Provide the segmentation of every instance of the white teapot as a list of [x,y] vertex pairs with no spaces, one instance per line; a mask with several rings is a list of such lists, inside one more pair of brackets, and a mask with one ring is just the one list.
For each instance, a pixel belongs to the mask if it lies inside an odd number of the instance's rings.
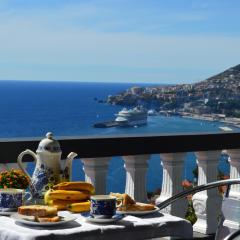
[[[78,155],[72,151],[67,157],[65,165],[62,170],[61,165],[61,156],[62,152],[60,148],[59,142],[53,138],[53,134],[49,132],[44,139],[40,141],[36,154],[32,151],[28,149],[22,152],[18,157],[17,161],[19,166],[22,170],[31,180],[30,188],[32,195],[34,199],[43,199],[44,193],[48,190],[54,185],[62,181],[69,181],[71,177],[71,172],[72,162],[73,158]],[[35,169],[32,176],[31,178],[28,173],[24,167],[22,161],[23,156],[27,154],[31,155],[34,159],[36,163]]]

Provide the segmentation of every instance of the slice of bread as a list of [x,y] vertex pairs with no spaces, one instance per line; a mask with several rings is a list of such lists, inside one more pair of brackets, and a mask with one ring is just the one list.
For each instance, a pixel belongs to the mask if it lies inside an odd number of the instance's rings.
[[52,217],[57,216],[57,208],[52,206],[36,205],[30,205],[28,206],[22,206],[18,208],[18,213],[23,215],[39,217]]

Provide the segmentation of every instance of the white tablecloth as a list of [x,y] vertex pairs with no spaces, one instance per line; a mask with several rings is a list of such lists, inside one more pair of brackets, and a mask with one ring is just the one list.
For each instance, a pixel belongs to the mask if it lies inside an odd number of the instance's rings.
[[[15,222],[15,220],[9,217],[1,216],[0,219],[0,239],[3,240],[80,240],[90,240],[94,239],[108,240],[112,239],[116,240],[131,239],[148,239],[156,237],[171,236],[179,236],[185,239],[192,238],[192,227],[189,222],[180,218],[157,212],[152,214],[139,217],[133,216],[127,216],[115,223],[107,224],[96,224],[87,222],[81,214],[74,214],[77,218],[76,220],[62,225],[49,227],[30,226]],[[66,215],[71,214],[68,212],[61,212],[60,215]]]

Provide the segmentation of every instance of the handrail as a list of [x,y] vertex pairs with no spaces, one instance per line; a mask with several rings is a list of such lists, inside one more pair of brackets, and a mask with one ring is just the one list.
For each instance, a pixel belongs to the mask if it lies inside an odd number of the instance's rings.
[[160,208],[158,209],[162,209],[173,203],[178,200],[189,195],[194,194],[198,192],[210,189],[221,186],[225,185],[240,184],[240,179],[230,179],[226,180],[223,180],[217,181],[210,183],[197,186],[191,189],[180,192],[180,193],[173,196],[168,199],[157,205]]
[[240,238],[240,229],[230,234],[226,237],[225,236],[224,240],[239,240]]
[[[55,137],[59,140],[63,153],[62,155],[64,159],[70,151],[77,152],[79,157],[89,158],[93,157],[120,156],[145,154],[168,153],[181,152],[202,151],[240,148],[240,133],[188,133],[186,134],[180,133],[178,134],[164,134],[160,135],[154,134],[129,135],[103,136],[64,137]],[[0,139],[0,163],[12,163],[16,162],[17,157],[23,150],[28,149],[35,151],[41,138],[17,138],[12,139]],[[31,161],[31,158],[26,160]]]

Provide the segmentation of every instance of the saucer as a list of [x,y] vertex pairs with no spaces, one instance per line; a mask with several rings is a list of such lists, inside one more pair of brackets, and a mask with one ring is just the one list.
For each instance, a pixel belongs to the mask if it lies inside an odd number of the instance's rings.
[[17,212],[17,211],[16,207],[15,209],[9,209],[11,208],[7,209],[0,209],[0,216],[9,216]]
[[95,218],[90,215],[84,219],[86,219],[86,221],[96,223],[113,223],[118,221],[122,219],[125,216],[122,214],[117,214],[115,215],[110,218]]

